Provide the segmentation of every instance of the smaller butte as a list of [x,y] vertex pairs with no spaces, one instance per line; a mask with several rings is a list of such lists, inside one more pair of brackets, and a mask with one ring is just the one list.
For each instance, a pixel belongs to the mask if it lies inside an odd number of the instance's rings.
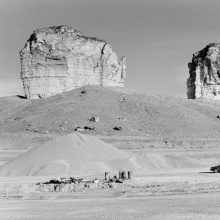
[[208,45],[203,49],[193,54],[192,62],[188,63],[190,77],[187,80],[187,95],[189,99],[194,99],[202,97],[214,99],[220,99],[220,44],[218,43],[213,43]]
[[118,86],[123,87],[126,74],[126,60],[124,56],[119,62],[116,54],[108,43],[102,40],[95,38],[83,36],[80,32],[65,25],[39,29],[34,32],[27,41],[24,48],[20,51],[21,69],[21,77],[23,84],[25,97],[29,99],[34,99],[48,97],[60,93],[66,92],[82,86],[89,85],[112,86]]

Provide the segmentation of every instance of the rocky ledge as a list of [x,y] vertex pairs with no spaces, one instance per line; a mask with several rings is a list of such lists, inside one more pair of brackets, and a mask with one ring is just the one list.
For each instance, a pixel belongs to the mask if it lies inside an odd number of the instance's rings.
[[192,62],[188,64],[190,76],[187,80],[187,86],[188,88],[187,95],[189,99],[193,99],[201,97],[216,99],[220,99],[220,44],[218,43],[213,43],[208,45],[202,50],[193,54]]
[[119,62],[116,54],[108,43],[102,40],[96,38],[86,37],[82,35],[79,31],[67,26],[58,26],[39,29],[34,32],[27,41],[24,48],[20,51],[21,69],[21,77],[23,84],[25,96],[32,99],[47,97],[86,85],[115,86],[124,86],[123,82],[125,78],[126,73],[125,56]]

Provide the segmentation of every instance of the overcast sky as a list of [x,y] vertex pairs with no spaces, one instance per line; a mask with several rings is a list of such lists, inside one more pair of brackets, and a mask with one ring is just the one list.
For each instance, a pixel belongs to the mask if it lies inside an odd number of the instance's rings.
[[158,94],[181,97],[186,97],[186,80],[188,76],[188,69],[187,65],[191,60],[193,53],[204,48],[207,44],[215,42],[220,42],[220,30],[219,26],[220,16],[220,0],[0,0],[0,97],[12,95],[23,95],[22,83],[20,79],[20,63],[19,52],[24,46],[27,40],[35,29],[52,26],[67,25],[79,30],[83,35],[106,40],[117,54],[119,59],[124,55],[127,57],[127,75],[125,83],[125,87],[151,94]]

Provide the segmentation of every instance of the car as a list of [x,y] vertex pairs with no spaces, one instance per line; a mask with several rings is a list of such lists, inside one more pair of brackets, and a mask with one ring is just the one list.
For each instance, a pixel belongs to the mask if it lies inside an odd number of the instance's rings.
[[220,173],[220,165],[212,167],[211,166],[210,170],[215,172],[216,173]]

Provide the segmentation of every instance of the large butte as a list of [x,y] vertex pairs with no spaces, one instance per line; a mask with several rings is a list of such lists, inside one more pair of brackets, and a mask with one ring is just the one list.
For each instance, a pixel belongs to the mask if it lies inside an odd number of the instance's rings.
[[25,97],[33,99],[47,97],[60,93],[72,90],[79,87],[86,85],[115,86],[123,87],[123,84],[126,74],[125,56],[119,62],[116,54],[108,43],[102,40],[95,38],[83,36],[80,32],[65,25],[39,29],[34,32],[27,41],[24,48],[20,51],[21,69],[21,77],[23,84]]

